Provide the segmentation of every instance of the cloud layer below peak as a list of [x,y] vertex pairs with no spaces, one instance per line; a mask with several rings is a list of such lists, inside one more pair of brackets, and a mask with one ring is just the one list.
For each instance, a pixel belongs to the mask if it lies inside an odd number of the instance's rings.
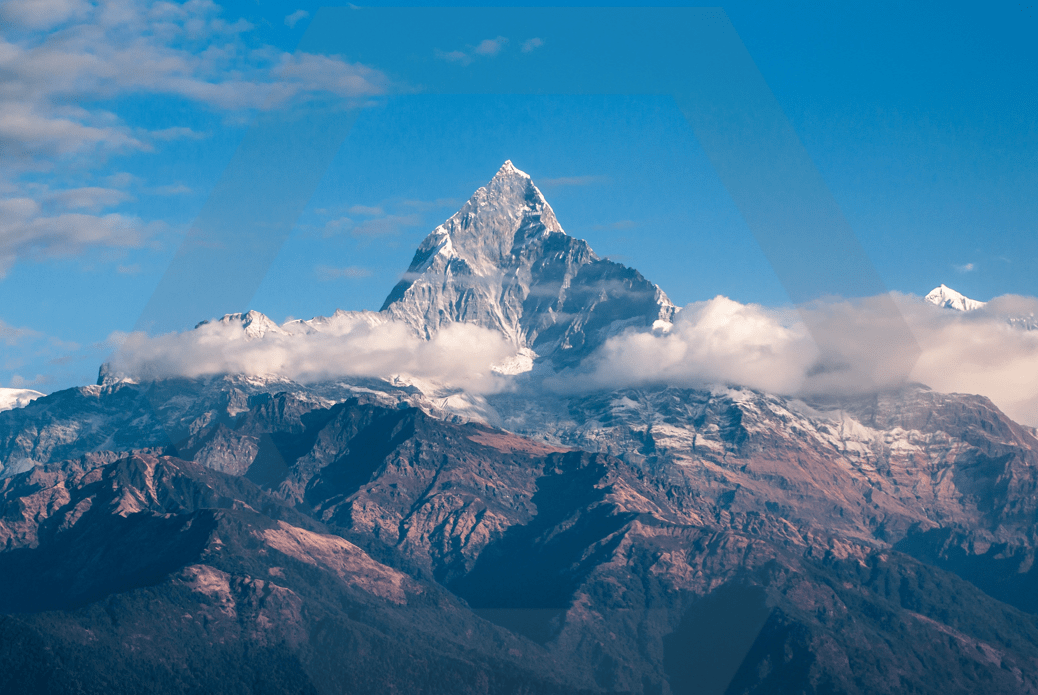
[[[742,304],[721,296],[686,306],[669,326],[658,324],[652,331],[630,330],[612,337],[575,369],[554,373],[538,370],[516,382],[493,372],[515,352],[501,334],[470,324],[449,324],[427,342],[381,314],[341,312],[330,318],[275,326],[272,321],[247,327],[238,319],[209,323],[189,332],[153,337],[137,334],[116,337],[122,345],[110,363],[114,372],[141,379],[226,373],[284,376],[303,383],[353,376],[388,378],[404,375],[438,391],[457,389],[484,394],[543,382],[549,392],[573,393],[664,384],[689,387],[738,386],[788,396],[851,395],[918,382],[940,391],[985,395],[1012,418],[1026,425],[1038,426],[1038,330],[1034,330],[1038,299],[1012,296],[998,297],[979,310],[964,313],[936,307],[910,295],[888,297],[814,304],[799,310]],[[916,340],[902,350],[888,349],[892,343],[904,339],[906,323]],[[891,320],[890,307],[896,307],[896,321]]]
[[580,371],[558,375],[550,385],[560,391],[637,386],[660,383],[688,386],[731,384],[784,395],[851,394],[898,386],[907,381],[919,382],[939,391],[985,395],[1016,421],[1038,427],[1038,330],[1025,329],[1038,313],[1038,299],[1014,296],[997,297],[980,310],[965,313],[939,308],[908,295],[893,295],[894,303],[918,343],[901,350],[882,350],[905,336],[880,307],[878,298],[853,302],[818,303],[800,311],[741,304],[721,296],[686,306],[667,331],[629,332],[611,338]]

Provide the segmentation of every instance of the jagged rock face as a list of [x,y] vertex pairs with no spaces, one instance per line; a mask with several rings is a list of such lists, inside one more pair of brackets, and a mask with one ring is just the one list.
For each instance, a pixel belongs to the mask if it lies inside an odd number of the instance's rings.
[[830,542],[882,546],[899,542],[911,533],[937,528],[966,529],[982,552],[993,542],[1031,549],[1038,529],[1038,443],[1032,431],[1011,421],[986,398],[961,394],[941,394],[917,385],[869,396],[806,402],[742,389],[699,390],[675,388],[631,389],[552,399],[502,394],[491,398],[505,428],[564,446],[608,453],[670,478],[703,521],[791,538],[806,548],[841,553]]
[[419,335],[429,337],[446,323],[464,321],[500,331],[519,349],[529,348],[541,355],[552,355],[555,365],[573,364],[610,335],[631,326],[648,327],[658,320],[671,320],[675,309],[664,293],[635,270],[598,257],[585,241],[566,236],[549,205],[528,175],[506,162],[487,186],[480,188],[456,214],[437,228],[421,243],[405,276],[386,299],[381,311],[410,325]]
[[241,432],[229,437],[220,437],[244,415],[254,409],[264,413],[273,394],[288,394],[290,403],[279,411],[267,413],[262,433],[289,429],[302,413],[359,395],[363,400],[392,405],[399,403],[414,405],[420,399],[414,387],[391,385],[381,381],[362,379],[303,386],[282,378],[256,378],[232,375],[200,379],[168,379],[140,384],[116,380],[111,383],[67,389],[36,400],[21,408],[0,412],[0,478],[50,462],[98,456],[114,461],[118,453],[149,448],[190,452],[189,457],[217,470],[241,475],[261,452],[259,437]]
[[443,693],[581,692],[578,674],[542,647],[480,619],[443,588],[396,569],[369,552],[264,493],[247,480],[168,457],[138,454],[108,465],[41,467],[0,484],[0,579],[6,591],[0,599],[0,692],[184,693],[189,692],[326,693],[436,692]]
[[[1007,543],[1030,554],[1038,527],[1038,445],[1032,432],[1015,424],[982,397],[940,394],[914,386],[896,393],[812,404],[746,390],[636,389],[568,397],[502,393],[490,399],[506,429],[540,439],[548,446],[606,453],[668,480],[685,520],[789,539],[806,551],[848,553],[898,543],[912,533],[941,528],[968,534],[970,546],[982,553],[992,544]],[[245,476],[289,501],[313,500],[312,479],[321,473],[352,467],[365,470],[455,449],[444,437],[452,417],[408,391],[379,393],[342,384],[306,387],[291,383],[217,379],[85,387],[47,396],[22,409],[0,413],[0,442],[10,475],[27,466],[70,459],[113,460],[123,451],[152,447],[227,473]],[[322,503],[322,512],[338,518],[361,518],[361,500]],[[378,534],[394,531],[401,518],[368,516],[367,529]],[[480,456],[475,454],[450,468],[465,476],[480,468]],[[401,479],[424,490],[425,478],[409,467]],[[376,422],[368,420],[375,406],[392,408]],[[416,426],[429,440],[413,452]],[[512,489],[516,481],[497,480],[492,486]],[[342,399],[360,397],[349,407]]]

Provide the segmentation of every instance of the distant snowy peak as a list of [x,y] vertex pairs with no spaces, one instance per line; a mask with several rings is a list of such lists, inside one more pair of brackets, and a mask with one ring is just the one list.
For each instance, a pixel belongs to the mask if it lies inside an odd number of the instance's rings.
[[255,310],[251,310],[247,312],[227,314],[220,319],[219,323],[227,325],[241,325],[247,338],[260,338],[269,333],[284,333],[277,323],[265,315]]
[[986,307],[986,312],[990,315],[997,316],[1004,320],[1009,326],[1017,330],[1034,331],[1038,330],[1038,318],[1033,311],[1027,311],[1027,307],[1012,304],[1007,306],[1004,302],[1000,302],[1001,298],[994,300],[991,304],[971,299],[942,284],[929,293],[924,299],[928,302],[942,308],[946,308],[961,312],[970,312]]
[[371,327],[382,324],[389,320],[383,313],[368,311],[345,311],[339,308],[330,316],[319,316],[308,319],[291,319],[280,325],[260,312],[253,310],[243,313],[226,314],[215,322],[203,321],[197,325],[196,330],[211,325],[218,327],[240,327],[244,339],[251,340],[274,336],[287,336],[318,333],[337,335],[346,333],[359,326]]
[[10,410],[23,407],[37,398],[44,396],[44,393],[29,389],[5,388],[0,388],[0,411]]
[[943,308],[947,308],[959,311],[972,311],[983,307],[987,303],[971,299],[952,289],[942,284],[930,292],[924,299],[930,303]]

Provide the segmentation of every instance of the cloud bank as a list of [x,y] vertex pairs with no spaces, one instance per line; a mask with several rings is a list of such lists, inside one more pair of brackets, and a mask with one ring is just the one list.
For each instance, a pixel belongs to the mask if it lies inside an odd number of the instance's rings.
[[611,338],[581,370],[558,375],[548,385],[559,391],[627,387],[663,383],[686,386],[730,384],[786,395],[852,394],[899,386],[907,381],[922,383],[938,391],[986,395],[1015,421],[1038,427],[1038,330],[1027,330],[1038,325],[1038,299],[1014,296],[998,297],[977,311],[959,312],[933,306],[909,295],[893,295],[894,302],[918,343],[918,351],[876,350],[903,336],[877,298],[855,302],[834,302],[812,305],[799,311],[740,304],[724,297],[688,305],[679,313],[669,331],[631,332]]
[[469,324],[453,324],[440,331],[431,341],[420,339],[401,323],[389,321],[376,314],[340,312],[332,317],[305,322],[290,322],[280,328],[264,317],[250,324],[234,318],[204,324],[191,331],[150,337],[142,333],[112,335],[119,347],[108,364],[110,372],[139,380],[158,379],[179,376],[192,378],[229,372],[257,376],[283,376],[304,384],[345,377],[403,377],[450,389],[462,389],[479,394],[500,389],[502,380],[490,369],[512,354],[512,348],[501,334]]
[[[909,295],[893,295],[893,305],[901,316],[890,317],[890,297],[816,304],[796,310],[741,304],[724,297],[691,304],[678,313],[672,325],[614,335],[580,367],[544,377],[544,385],[551,391],[569,393],[664,384],[691,387],[730,385],[790,396],[851,395],[918,382],[939,391],[985,395],[1017,422],[1038,427],[1038,304],[1038,299],[1013,296],[998,297],[979,310],[964,313],[937,307]],[[285,376],[301,383],[353,376],[390,378],[403,375],[426,387],[488,393],[521,385],[495,374],[492,368],[510,358],[515,350],[502,334],[470,324],[449,324],[426,342],[401,324],[372,312],[339,312],[330,318],[288,323],[280,327],[257,313],[255,319],[228,317],[187,332],[150,338],[141,333],[114,337],[121,345],[110,363],[112,371],[140,379],[232,373]],[[917,342],[900,351],[888,349],[891,342],[902,339],[906,322]]]

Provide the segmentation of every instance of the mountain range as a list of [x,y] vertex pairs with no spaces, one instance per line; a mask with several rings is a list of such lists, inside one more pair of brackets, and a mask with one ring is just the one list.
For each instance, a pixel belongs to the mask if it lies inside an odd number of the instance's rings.
[[[257,312],[229,314],[194,330],[235,330],[244,341],[339,335],[356,326],[393,326],[422,342],[461,323],[501,338],[509,356],[493,368],[504,385],[477,393],[406,377],[340,377],[300,383],[280,374],[219,373],[146,379],[106,364],[97,384],[61,391],[0,413],[0,632],[0,692],[489,693],[1036,693],[1038,688],[1038,444],[1035,430],[1014,422],[983,396],[939,393],[917,383],[852,395],[777,395],[730,384],[551,390],[552,377],[578,371],[615,336],[667,334],[679,311],[661,290],[633,269],[597,256],[585,242],[566,235],[532,179],[507,161],[490,182],[424,240],[379,312],[347,312],[279,325]],[[950,310],[973,311],[983,307],[942,285],[925,299]]]

